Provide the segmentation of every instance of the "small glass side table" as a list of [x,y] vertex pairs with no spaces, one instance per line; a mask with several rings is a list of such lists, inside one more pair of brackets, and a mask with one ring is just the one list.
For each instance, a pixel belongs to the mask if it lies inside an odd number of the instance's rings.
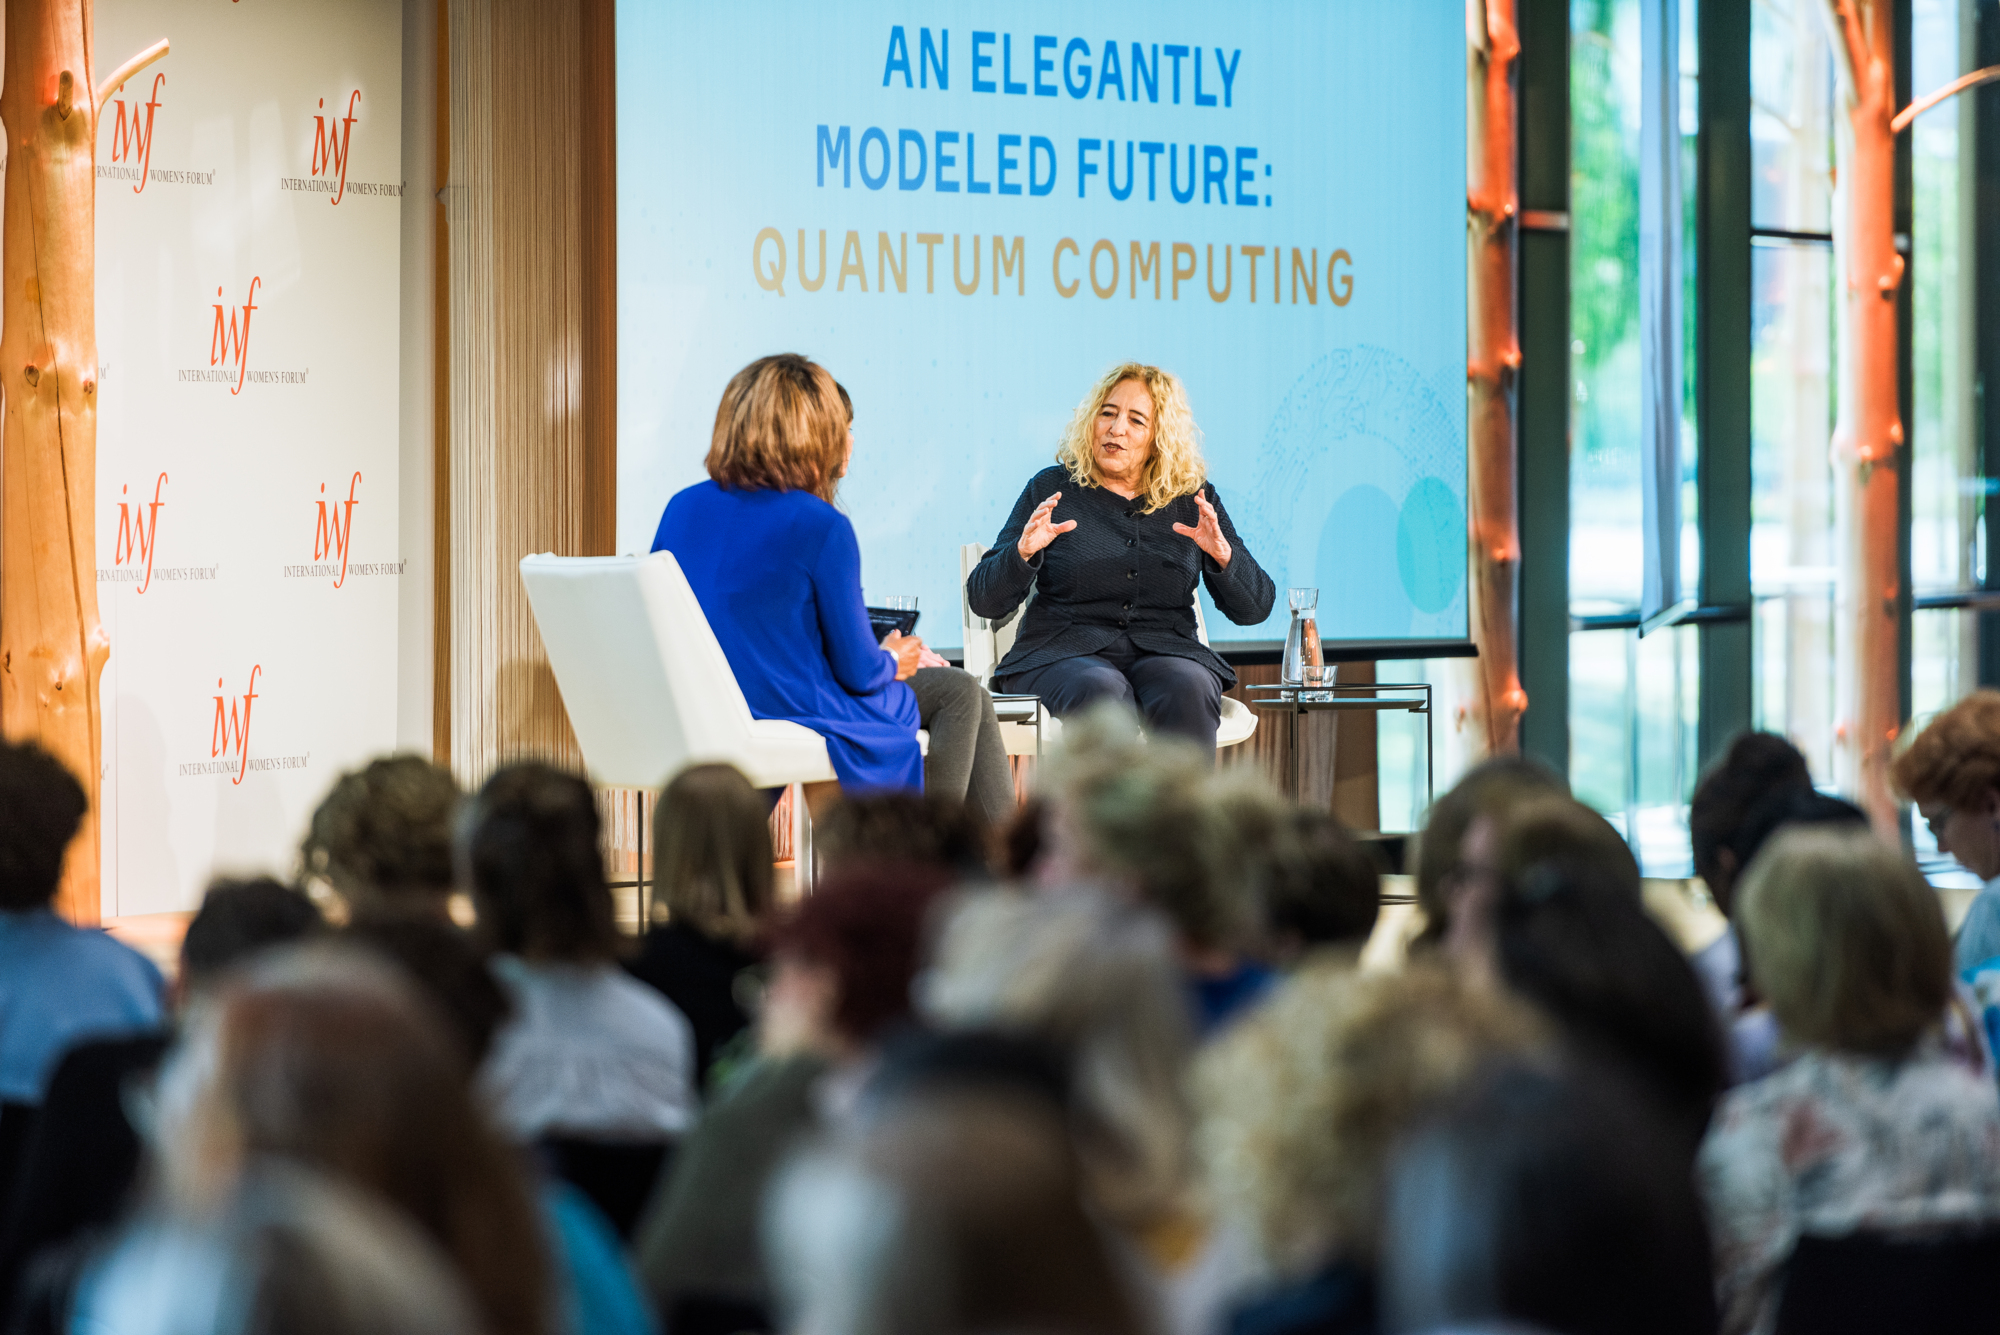
[[1307,687],[1287,684],[1253,685],[1246,688],[1252,707],[1263,713],[1289,715],[1295,792],[1303,787],[1302,753],[1299,744],[1300,719],[1305,714],[1324,711],[1376,713],[1401,711],[1424,716],[1426,808],[1434,799],[1433,686],[1428,682],[1386,683],[1337,683]]

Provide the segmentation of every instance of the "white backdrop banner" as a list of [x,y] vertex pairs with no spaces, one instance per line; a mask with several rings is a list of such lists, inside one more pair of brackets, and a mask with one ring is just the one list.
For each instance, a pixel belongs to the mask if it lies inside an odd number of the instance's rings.
[[113,94],[102,112],[97,145],[98,585],[111,654],[104,676],[103,872],[106,917],[190,908],[212,872],[289,869],[308,814],[337,773],[395,745],[398,548],[398,402],[402,20],[399,0],[263,0],[245,4],[99,0],[93,45],[99,73],[164,36],[173,52]]

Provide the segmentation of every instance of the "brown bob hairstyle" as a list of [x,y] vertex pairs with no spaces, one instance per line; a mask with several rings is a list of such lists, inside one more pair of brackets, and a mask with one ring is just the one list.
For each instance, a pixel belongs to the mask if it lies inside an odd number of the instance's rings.
[[828,371],[801,355],[789,353],[759,358],[733,376],[722,396],[705,465],[710,477],[726,489],[804,490],[831,502],[848,457],[848,417],[838,385]]

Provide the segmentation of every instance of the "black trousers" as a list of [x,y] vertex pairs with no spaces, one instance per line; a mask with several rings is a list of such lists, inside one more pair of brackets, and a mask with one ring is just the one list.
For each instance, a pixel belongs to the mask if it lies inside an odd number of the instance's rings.
[[1067,717],[1105,699],[1114,699],[1136,709],[1148,727],[1160,733],[1183,737],[1199,745],[1213,763],[1221,706],[1222,682],[1208,666],[1177,656],[1143,653],[1126,637],[1096,654],[1069,658],[995,681],[1004,692],[1037,695],[1057,718]]

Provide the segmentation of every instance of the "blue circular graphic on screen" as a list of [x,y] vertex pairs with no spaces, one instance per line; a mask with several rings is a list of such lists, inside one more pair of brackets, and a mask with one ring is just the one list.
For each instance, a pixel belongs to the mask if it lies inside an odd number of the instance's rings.
[[1321,607],[1330,611],[1337,608],[1345,638],[1397,638],[1410,633],[1412,600],[1403,597],[1394,583],[1370,576],[1386,554],[1400,551],[1400,522],[1397,507],[1385,491],[1369,484],[1350,488],[1339,497],[1323,524],[1315,565],[1322,586]]
[[1425,477],[1412,486],[1401,509],[1396,526],[1396,556],[1401,583],[1415,609],[1428,613],[1440,612],[1450,605],[1464,576],[1466,516],[1456,496],[1439,478]]
[[1338,640],[1458,638],[1466,634],[1466,519],[1462,365],[1437,366],[1425,374],[1386,348],[1355,344],[1320,355],[1295,376],[1266,429],[1260,464],[1249,503],[1238,507],[1245,538],[1278,583],[1320,586],[1319,627],[1323,638]]

